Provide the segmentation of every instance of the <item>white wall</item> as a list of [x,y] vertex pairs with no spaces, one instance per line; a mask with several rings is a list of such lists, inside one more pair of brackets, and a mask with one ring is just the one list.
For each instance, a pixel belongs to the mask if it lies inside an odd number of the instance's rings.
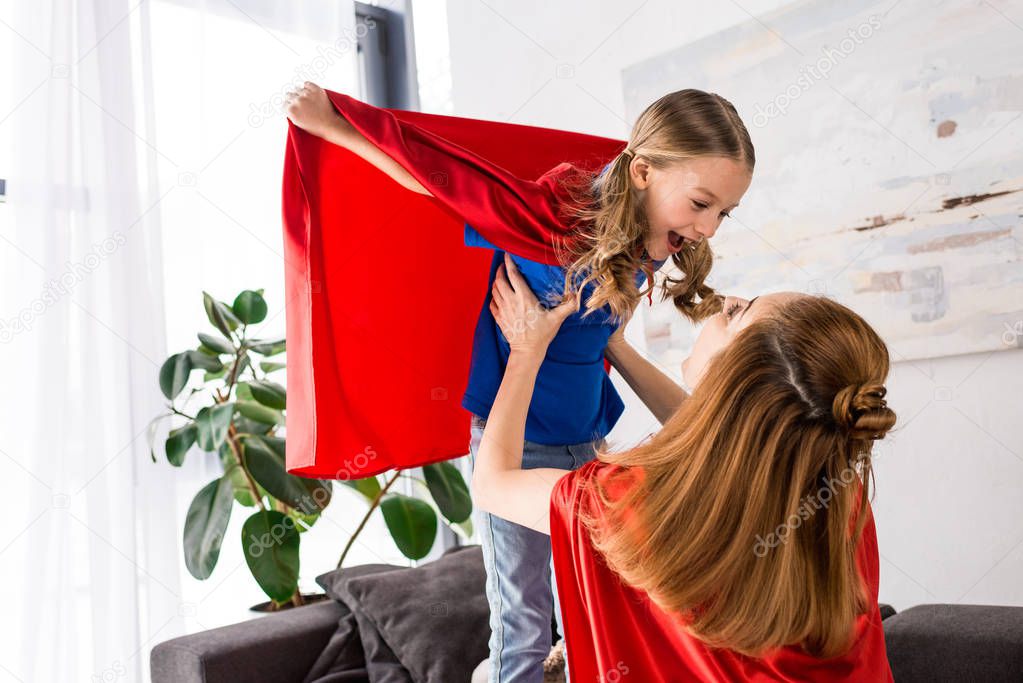
[[[901,609],[926,602],[1023,605],[1023,455],[1020,398],[1023,393],[1023,353],[1019,350],[960,356],[920,362],[896,362],[889,380],[889,398],[901,419],[896,431],[878,447],[874,506],[881,556],[880,600]],[[456,115],[575,130],[625,139],[633,121],[625,121],[621,82],[622,68],[787,4],[776,0],[743,2],[746,11],[731,3],[670,2],[666,0],[570,2],[448,0],[453,110]],[[634,442],[655,428],[657,422],[616,376],[627,411],[609,438],[618,445]],[[638,329],[629,329],[629,338],[639,344]]]

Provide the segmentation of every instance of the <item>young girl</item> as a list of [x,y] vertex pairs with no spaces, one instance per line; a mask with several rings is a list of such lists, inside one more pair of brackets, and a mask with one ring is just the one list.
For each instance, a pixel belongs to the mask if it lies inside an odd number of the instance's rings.
[[[717,95],[691,89],[670,93],[650,105],[636,121],[627,147],[595,177],[566,162],[554,167],[541,179],[557,192],[563,212],[579,225],[560,257],[564,266],[551,266],[509,254],[538,296],[551,306],[561,299],[573,299],[578,309],[559,330],[539,371],[523,434],[523,466],[574,470],[594,458],[594,449],[620,417],[624,406],[605,370],[604,352],[612,333],[618,333],[643,295],[652,296],[653,273],[670,259],[679,273],[664,278],[662,290],[685,316],[697,321],[718,310],[722,301],[704,282],[713,261],[707,241],[745,193],[751,181],[755,157],[749,134],[732,105]],[[542,680],[542,663],[552,646],[552,611],[563,634],[552,581],[550,537],[483,512],[477,518],[487,575],[487,594],[491,609],[490,683]],[[473,414],[469,448],[473,467],[483,429],[509,359],[509,344],[492,316],[489,286],[474,335],[469,381],[461,404]],[[354,150],[409,189],[431,195],[408,171],[377,148],[351,139],[358,134],[335,112],[323,91],[308,83],[295,95],[288,112],[295,124]],[[466,245],[493,248],[471,225],[464,226]],[[672,400],[649,400],[657,418],[665,420]],[[495,249],[489,281],[490,286],[505,253]],[[660,386],[657,397],[667,391],[677,397],[682,389]],[[622,375],[632,384],[627,368]]]

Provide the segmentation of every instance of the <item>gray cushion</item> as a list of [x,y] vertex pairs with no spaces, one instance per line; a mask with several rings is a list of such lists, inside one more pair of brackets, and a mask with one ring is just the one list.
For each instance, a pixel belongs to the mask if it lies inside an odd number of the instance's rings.
[[407,569],[398,565],[382,564],[368,564],[334,570],[318,576],[316,580],[329,596],[338,602],[342,613],[335,631],[318,658],[306,675],[303,683],[367,683],[371,681],[392,681],[408,683],[411,679],[396,656],[386,644],[372,623],[360,618],[349,606],[336,587],[345,579],[368,576],[384,572]]
[[[451,549],[438,559],[418,567],[383,572],[365,576],[337,576],[332,588],[355,613],[361,634],[364,626],[380,634],[384,645],[392,651],[415,683],[469,681],[473,670],[489,653],[489,607],[485,592],[486,575],[480,545],[471,545]],[[372,681],[402,681],[397,670],[382,668],[374,673],[370,653],[367,649],[367,664]]]
[[912,607],[885,619],[883,625],[889,662],[895,679],[898,683],[951,683],[955,682],[1018,683],[1023,680],[1023,610],[1018,607],[946,604],[926,604]]
[[383,563],[374,563],[342,568],[323,573],[315,578],[317,584],[321,586],[326,594],[334,600],[345,603],[335,587],[342,577],[360,576],[387,571],[392,571],[408,568],[403,566]]

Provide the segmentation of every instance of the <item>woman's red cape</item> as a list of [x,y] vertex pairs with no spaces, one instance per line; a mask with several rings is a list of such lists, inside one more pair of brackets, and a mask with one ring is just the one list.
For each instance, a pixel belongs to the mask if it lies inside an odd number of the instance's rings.
[[598,517],[601,504],[587,482],[601,481],[611,497],[619,496],[641,471],[593,460],[558,480],[553,490],[550,508],[552,554],[564,625],[564,635],[571,679],[575,681],[640,681],[647,683],[731,683],[739,681],[761,683],[839,683],[887,683],[892,681],[878,604],[879,554],[871,506],[856,553],[857,567],[866,586],[871,608],[856,619],[853,646],[844,655],[826,659],[815,659],[797,646],[780,647],[764,658],[753,658],[725,649],[712,649],[686,631],[682,620],[663,611],[644,592],[625,584],[593,546],[589,532],[579,517],[580,509]]

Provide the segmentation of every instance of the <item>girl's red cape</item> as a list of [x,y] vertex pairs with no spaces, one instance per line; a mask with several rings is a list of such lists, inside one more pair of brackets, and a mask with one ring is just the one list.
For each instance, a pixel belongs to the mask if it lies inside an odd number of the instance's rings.
[[411,173],[433,196],[411,192],[354,153],[298,128],[289,120],[284,164],[282,208],[284,235],[288,393],[286,467],[291,474],[324,479],[357,479],[392,469],[415,467],[464,455],[468,450],[470,415],[460,404],[467,380],[475,324],[487,292],[491,252],[463,245],[463,223],[468,223],[499,248],[542,263],[557,264],[553,243],[570,232],[557,210],[564,197],[554,182],[560,169],[600,170],[624,148],[625,141],[553,129],[376,107],[340,93],[325,90],[335,108],[369,140]]

